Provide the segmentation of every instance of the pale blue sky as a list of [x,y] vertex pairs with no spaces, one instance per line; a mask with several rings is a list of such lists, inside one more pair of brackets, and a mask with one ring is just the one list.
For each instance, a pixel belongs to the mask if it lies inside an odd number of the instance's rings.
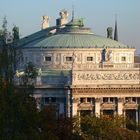
[[140,0],[0,0],[0,26],[2,23],[3,18],[6,14],[9,25],[9,28],[15,24],[20,27],[20,33],[22,37],[23,37],[36,31],[40,30],[41,26],[41,17],[42,15],[46,15],[50,16],[51,20],[51,25],[55,25],[55,19],[58,18],[59,14],[58,14],[60,10],[65,9],[69,10],[70,15],[70,19],[71,17],[72,5],[73,2],[75,6],[75,17],[81,17],[85,18],[85,25],[92,28],[94,33],[101,35],[106,36],[106,28],[111,25],[114,29],[114,25],[115,13],[117,13],[118,17],[118,27],[119,41],[128,45],[136,47],[137,51],[137,53],[140,53],[140,47],[139,49],[140,43]]

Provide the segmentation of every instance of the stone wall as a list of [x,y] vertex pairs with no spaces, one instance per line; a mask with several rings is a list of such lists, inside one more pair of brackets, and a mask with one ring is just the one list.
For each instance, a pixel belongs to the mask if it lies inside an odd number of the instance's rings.
[[[64,69],[71,69],[72,65],[72,63],[79,64],[99,64],[102,60],[102,52],[103,48],[84,48],[80,49],[80,48],[73,49],[67,48],[68,49],[58,48],[49,49],[43,48],[34,48],[32,49],[24,49],[23,52],[23,57],[20,62],[20,66],[24,65],[29,61],[34,63],[37,67],[41,67],[42,66],[47,68]],[[104,62],[113,63],[125,63],[123,64],[130,63],[134,63],[134,49],[125,49],[117,48],[119,49],[113,48],[111,48],[106,51],[110,52],[106,57],[106,61]],[[45,57],[51,57],[51,61],[45,61]],[[66,58],[67,57],[72,57],[72,59],[71,61],[67,61]],[[88,61],[88,57],[90,58]],[[74,62],[73,60],[74,58]]]

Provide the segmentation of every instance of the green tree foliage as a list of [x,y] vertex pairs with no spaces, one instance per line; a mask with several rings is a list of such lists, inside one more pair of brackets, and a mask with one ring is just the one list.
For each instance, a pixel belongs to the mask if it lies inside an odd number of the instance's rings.
[[10,95],[6,93],[1,93],[0,96],[0,137],[1,138],[4,140],[29,140],[39,140],[39,136],[38,121],[39,118],[38,113],[36,109],[36,104],[34,98],[29,96],[24,92],[21,89],[19,93],[19,91],[14,92],[11,94]]
[[[30,95],[28,91],[28,90],[32,91],[30,89],[18,88],[14,85],[14,63],[15,65],[14,56],[14,47],[13,45],[6,42],[7,36],[6,24],[7,24],[6,20],[4,20],[3,26],[3,30],[1,35],[0,50],[0,139],[3,140],[39,140],[40,138],[39,124],[38,120],[39,120],[38,112],[36,108],[36,104],[35,99],[31,96]],[[28,79],[27,76],[28,76],[27,74],[26,79]],[[28,78],[33,78],[31,77],[30,77]]]
[[80,129],[79,124],[77,120],[77,118],[69,118],[65,116],[58,116],[56,109],[54,105],[51,105],[44,107],[40,113],[40,122],[41,136],[41,140],[73,140],[84,140],[80,133]]
[[130,130],[123,127],[125,126],[127,122],[125,121],[126,119],[122,116],[117,116],[119,115],[113,116],[106,116],[104,115],[99,118],[94,116],[86,116],[81,118],[81,131],[83,132],[87,139],[93,139],[97,140],[101,139],[106,140],[139,140],[140,138],[140,134],[135,131]]
[[25,73],[23,77],[22,76],[23,83],[24,81],[24,86],[33,86],[35,82],[35,79],[37,75],[37,71],[34,65],[30,62],[28,62],[25,67],[24,73]]

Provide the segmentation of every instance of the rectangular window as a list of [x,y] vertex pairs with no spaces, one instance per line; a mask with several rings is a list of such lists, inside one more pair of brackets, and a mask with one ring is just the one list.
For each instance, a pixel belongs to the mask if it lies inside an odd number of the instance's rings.
[[93,61],[93,57],[87,57],[87,61]]
[[132,101],[135,102],[136,102],[136,98],[134,97],[132,97]]
[[91,104],[92,98],[87,98],[87,102],[90,102]]
[[45,61],[51,61],[51,57],[46,56],[45,59]]
[[72,57],[66,57],[66,61],[72,61]]
[[80,98],[80,103],[82,103],[86,102],[86,98]]
[[126,61],[126,57],[122,57],[121,59],[122,61]]
[[24,58],[22,57],[20,57],[21,63],[25,62],[24,61]]
[[52,97],[51,100],[52,103],[55,103],[56,101],[56,97]]
[[110,98],[110,102],[113,102],[114,100],[114,98]]
[[25,63],[29,62],[28,61],[28,58],[26,56],[25,58]]
[[48,103],[49,103],[49,97],[45,97],[44,100],[45,98],[45,104]]
[[103,103],[104,103],[108,102],[108,98],[106,97],[103,98]]

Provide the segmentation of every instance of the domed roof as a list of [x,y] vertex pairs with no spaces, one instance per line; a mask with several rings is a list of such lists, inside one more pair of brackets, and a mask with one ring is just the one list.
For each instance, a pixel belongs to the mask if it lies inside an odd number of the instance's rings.
[[128,46],[121,43],[117,41],[101,36],[97,35],[92,32],[90,28],[85,28],[82,20],[74,20],[70,22],[63,27],[63,26],[58,28],[56,27],[57,30],[56,33],[46,37],[42,38],[38,40],[33,41],[30,45],[28,44],[27,46],[25,45],[24,47],[30,46],[30,47],[53,48],[105,48],[103,47],[112,48],[127,48]]
[[70,33],[68,34],[57,34],[47,38],[43,40],[36,44],[35,43],[35,47],[39,47],[52,48],[52,47],[57,48],[91,48],[89,47],[94,48],[100,48],[104,47],[113,48],[126,48],[127,46],[120,43],[111,39],[110,39],[100,36],[92,34],[80,34]]

